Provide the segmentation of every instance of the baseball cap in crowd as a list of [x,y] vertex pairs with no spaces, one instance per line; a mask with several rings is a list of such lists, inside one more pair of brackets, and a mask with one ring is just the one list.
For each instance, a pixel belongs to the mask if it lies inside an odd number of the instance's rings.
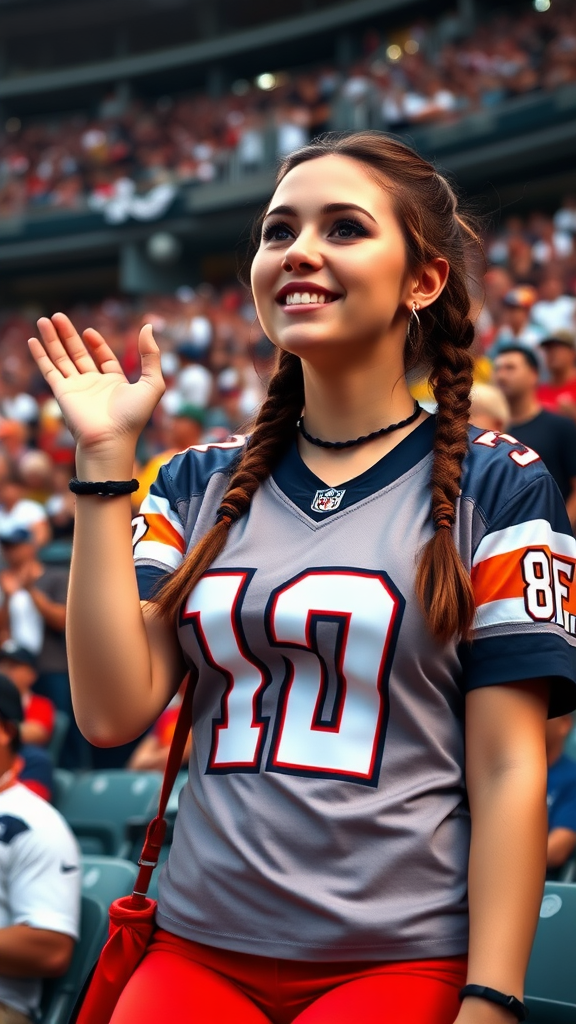
[[172,414],[174,418],[181,418],[190,420],[197,423],[202,427],[204,427],[206,419],[205,411],[201,408],[190,403],[185,403],[178,406]]
[[31,532],[24,527],[8,526],[1,530],[0,531],[0,543],[6,545],[14,545],[33,542],[33,536]]
[[21,723],[24,717],[22,703],[20,694],[16,686],[7,676],[0,674],[0,719],[10,722],[17,723]]
[[561,344],[576,349],[576,334],[568,329],[559,329],[546,336],[540,343],[541,346],[551,344]]
[[538,297],[536,289],[529,285],[519,285],[509,291],[502,300],[505,305],[512,308],[517,308],[530,309],[536,301]]
[[25,664],[32,668],[36,669],[37,665],[37,660],[34,654],[28,649],[18,644],[12,639],[6,639],[0,646],[0,661],[5,660],[20,664]]

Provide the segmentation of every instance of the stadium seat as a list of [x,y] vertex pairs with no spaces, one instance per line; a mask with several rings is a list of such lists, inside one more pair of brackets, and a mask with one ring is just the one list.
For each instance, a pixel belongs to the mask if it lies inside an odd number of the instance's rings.
[[80,939],[76,945],[70,967],[62,978],[54,979],[45,982],[41,1004],[39,1024],[66,1024],[75,1001],[86,979],[106,940],[108,931],[108,916],[107,909],[100,900],[90,896],[82,895],[81,912]]
[[132,892],[138,872],[137,866],[132,862],[119,858],[94,855],[84,855],[82,859],[82,894],[97,898],[108,910],[111,903],[120,896],[128,895]]
[[55,766],[58,762],[60,755],[70,724],[70,716],[65,712],[58,709],[55,712],[53,732],[49,743],[47,749],[51,756]]
[[154,812],[162,779],[160,772],[135,772],[122,769],[85,773],[75,776],[73,786],[61,793],[58,808],[76,835],[83,853],[122,856],[130,852],[131,845],[126,836],[127,825],[131,821],[148,819]]
[[576,885],[547,881],[542,902],[538,926],[526,979],[525,1000],[530,1012],[530,1024],[573,1024],[576,1019]]
[[53,796],[52,803],[62,814],[61,810],[65,795],[74,785],[75,780],[75,776],[73,772],[66,769],[58,768],[54,768],[53,773]]

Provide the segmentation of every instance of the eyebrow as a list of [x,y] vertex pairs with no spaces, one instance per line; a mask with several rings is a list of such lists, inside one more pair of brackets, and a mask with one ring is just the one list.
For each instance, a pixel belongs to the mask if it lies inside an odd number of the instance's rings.
[[[374,217],[362,207],[352,203],[332,203],[323,206],[320,211],[322,215],[339,212],[344,212],[350,210],[354,210],[362,213],[375,223],[377,223]],[[271,210],[265,215],[265,219],[274,215],[278,215],[297,216],[297,211],[292,207],[288,205],[280,205]]]

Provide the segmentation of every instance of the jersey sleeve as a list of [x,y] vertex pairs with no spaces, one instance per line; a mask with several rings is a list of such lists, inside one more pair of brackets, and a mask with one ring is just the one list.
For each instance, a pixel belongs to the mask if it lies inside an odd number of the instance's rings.
[[489,526],[473,553],[471,573],[476,609],[471,641],[461,647],[465,690],[491,685],[547,677],[551,680],[550,717],[566,713],[576,708],[576,544],[560,493],[549,473],[541,472],[509,499]]
[[178,567],[183,559],[186,548],[184,525],[178,512],[177,499],[167,467],[163,466],[140,507],[140,512],[132,521],[134,558],[140,598],[146,600],[152,598],[161,581]]
[[246,437],[233,434],[228,441],[194,446],[176,455],[160,468],[158,476],[141,504],[140,511],[133,521],[134,556],[140,596],[143,601],[153,599],[163,579],[180,565],[190,544],[213,525],[218,506],[227,486],[234,465],[246,443]]

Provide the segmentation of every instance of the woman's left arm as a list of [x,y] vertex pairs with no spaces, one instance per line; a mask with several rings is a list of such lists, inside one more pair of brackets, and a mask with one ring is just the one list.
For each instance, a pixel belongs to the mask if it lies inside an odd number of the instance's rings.
[[[491,987],[522,1000],[525,974],[537,923],[545,875],[547,834],[545,725],[548,706],[548,684],[545,679],[512,684],[487,686],[473,690],[466,697],[466,776],[472,826],[469,872],[469,901],[470,927],[467,983]],[[463,1000],[456,1024],[512,1024],[517,1018],[507,1010],[473,996]]]

